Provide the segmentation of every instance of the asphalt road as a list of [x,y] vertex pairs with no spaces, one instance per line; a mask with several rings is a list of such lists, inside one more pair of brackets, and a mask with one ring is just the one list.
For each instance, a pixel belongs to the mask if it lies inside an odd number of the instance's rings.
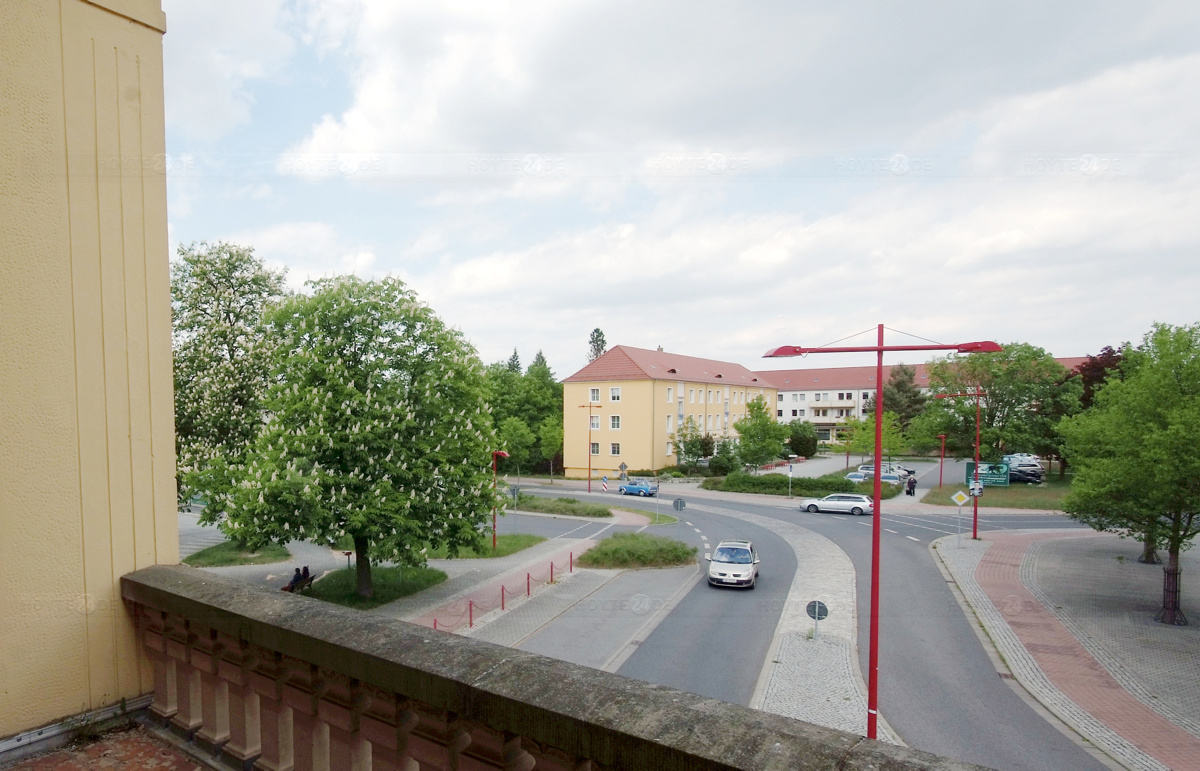
[[[1105,767],[1045,720],[998,675],[928,550],[930,541],[955,533],[959,523],[953,513],[889,514],[884,501],[882,522],[879,699],[882,714],[910,747],[999,769],[1102,771]],[[711,545],[723,538],[746,537],[756,540],[763,562],[762,582],[754,593],[715,589],[702,582],[687,594],[618,672],[633,677],[736,703],[748,704],[779,615],[766,610],[785,596],[797,563],[791,549],[767,531],[726,516],[684,510],[685,519],[695,525],[656,526],[653,531],[692,543],[703,534]],[[870,571],[872,523],[869,517],[801,512],[795,504],[763,505],[725,498],[720,506],[790,521],[830,538],[851,557],[857,576],[859,654],[865,679],[869,646]],[[1066,518],[1043,515],[993,515],[982,512],[979,530],[1075,526]],[[621,505],[652,510],[653,502],[625,498]],[[970,537],[971,517],[968,509],[960,522],[966,537]]]

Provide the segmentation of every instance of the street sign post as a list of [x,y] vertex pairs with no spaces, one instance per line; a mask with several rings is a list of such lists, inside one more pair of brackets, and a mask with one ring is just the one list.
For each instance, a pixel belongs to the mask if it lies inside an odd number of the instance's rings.
[[828,616],[829,612],[827,605],[819,600],[813,600],[808,603],[806,607],[806,612],[814,621],[814,630],[813,637],[816,638],[818,634],[819,621],[824,619]]
[[608,489],[608,477],[603,475],[602,480],[602,490],[606,492]]
[[676,498],[673,502],[673,509],[679,511],[685,510],[686,505],[684,499],[680,498]]
[[955,493],[951,500],[957,505],[957,515],[956,544],[956,548],[961,548],[961,530],[962,506],[971,498],[960,490]]

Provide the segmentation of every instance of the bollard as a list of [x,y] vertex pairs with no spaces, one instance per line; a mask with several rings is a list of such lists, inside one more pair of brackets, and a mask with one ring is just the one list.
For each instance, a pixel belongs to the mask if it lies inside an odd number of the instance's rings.
[[473,600],[469,600],[469,626],[473,628]]
[[502,611],[506,610],[505,603],[505,587],[502,583],[501,590],[501,607]]
[[552,584],[554,583],[554,565],[551,560],[550,567],[550,574],[549,583]]
[[436,632],[437,630],[437,621],[436,617],[433,621],[433,628]]
[[530,573],[527,572],[527,597],[531,596],[531,592],[530,590],[531,584]]
[[569,552],[569,572],[573,573],[573,552]]

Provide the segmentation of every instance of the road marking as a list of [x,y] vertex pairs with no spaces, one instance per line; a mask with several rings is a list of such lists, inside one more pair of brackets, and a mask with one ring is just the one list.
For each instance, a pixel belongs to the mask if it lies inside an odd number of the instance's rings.
[[689,526],[694,526],[692,525],[694,524],[689,521],[685,521],[685,524]]
[[694,531],[698,533],[701,533],[701,530],[698,528],[694,528]]
[[862,522],[858,522],[857,524],[868,527],[873,527],[872,523]]
[[886,532],[894,534],[898,534],[898,531],[892,530],[887,528],[883,528]]
[[707,542],[708,540],[706,536],[702,535],[700,536],[702,540],[703,541]]
[[919,539],[912,536],[904,536],[907,538],[914,541],[919,542],[921,541]]

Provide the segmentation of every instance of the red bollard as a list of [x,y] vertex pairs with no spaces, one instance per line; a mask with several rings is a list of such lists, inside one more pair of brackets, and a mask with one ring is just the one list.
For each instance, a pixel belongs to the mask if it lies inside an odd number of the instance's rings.
[[550,567],[550,574],[549,583],[552,584],[554,583],[554,565],[551,560]]
[[531,592],[530,590],[531,584],[530,573],[527,572],[527,597],[531,596]]
[[469,603],[469,626],[473,628],[473,599]]
[[437,622],[436,617],[433,621],[433,628],[436,632],[437,630]]
[[569,552],[569,572],[573,573],[573,552]]
[[501,605],[502,611],[506,610],[505,603],[505,588],[502,583],[501,590]]

